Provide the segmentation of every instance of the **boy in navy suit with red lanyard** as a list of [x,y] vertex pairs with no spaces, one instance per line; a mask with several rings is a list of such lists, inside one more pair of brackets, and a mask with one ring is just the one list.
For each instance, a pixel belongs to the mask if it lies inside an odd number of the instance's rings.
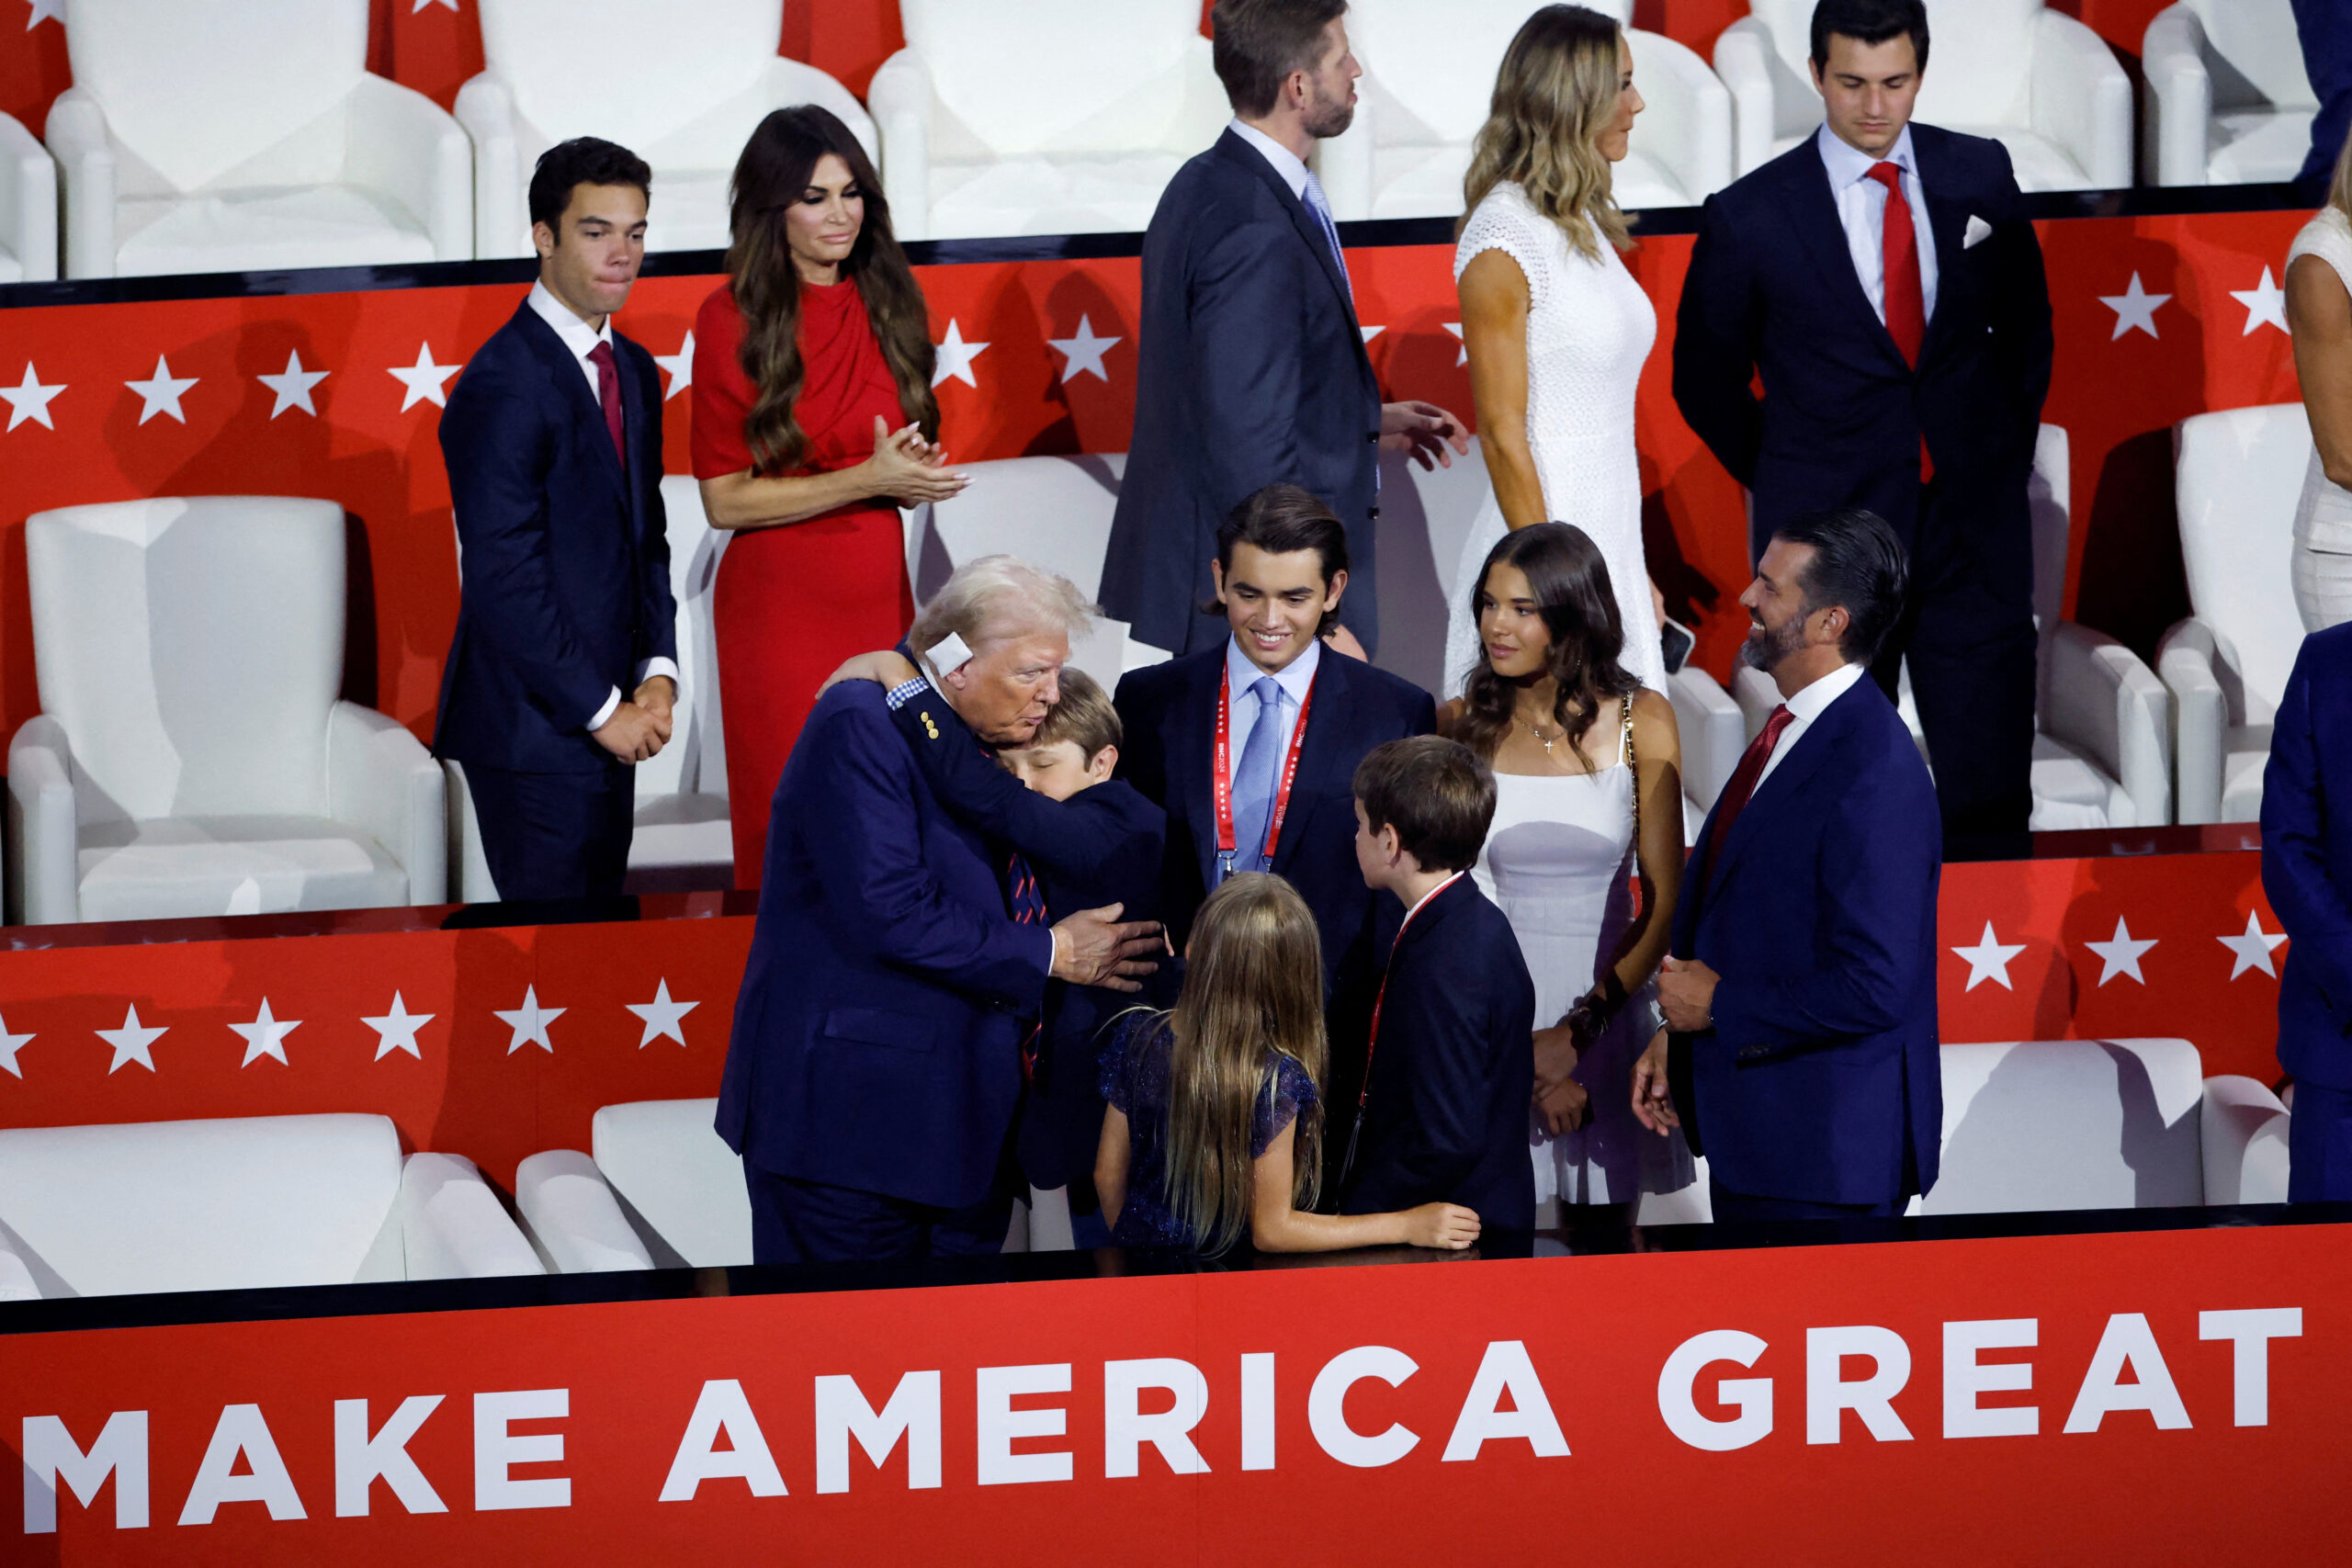
[[1426,735],[1386,743],[1368,756],[1355,773],[1356,855],[1366,885],[1396,894],[1408,909],[1374,994],[1368,1068],[1339,1194],[1341,1213],[1372,1213],[1444,1201],[1474,1209],[1487,1232],[1532,1229],[1535,1219],[1530,1142],[1534,987],[1507,918],[1468,877],[1490,826],[1497,798],[1493,776],[1469,749],[1453,740]]

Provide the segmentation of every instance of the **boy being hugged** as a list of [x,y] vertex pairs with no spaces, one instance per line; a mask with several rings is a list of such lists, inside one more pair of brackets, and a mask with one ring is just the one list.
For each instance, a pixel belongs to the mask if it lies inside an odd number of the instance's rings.
[[1390,741],[1369,753],[1354,774],[1358,862],[1369,887],[1394,892],[1408,911],[1382,973],[1373,1014],[1371,1053],[1353,1142],[1343,1164],[1339,1206],[1342,1213],[1385,1212],[1442,1201],[1475,1209],[1488,1230],[1530,1230],[1534,1219],[1533,1179],[1528,1152],[1532,1079],[1533,986],[1507,918],[1465,874],[1476,862],[1495,810],[1496,785],[1489,771],[1466,746],[1433,735]]

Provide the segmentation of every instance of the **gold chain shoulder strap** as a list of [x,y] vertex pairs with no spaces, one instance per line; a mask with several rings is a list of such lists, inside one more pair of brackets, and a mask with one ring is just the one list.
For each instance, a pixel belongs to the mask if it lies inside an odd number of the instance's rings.
[[1630,777],[1634,835],[1633,842],[1638,869],[1640,845],[1640,784],[1638,773],[1638,760],[1634,742],[1633,697],[1623,698],[1623,748]]

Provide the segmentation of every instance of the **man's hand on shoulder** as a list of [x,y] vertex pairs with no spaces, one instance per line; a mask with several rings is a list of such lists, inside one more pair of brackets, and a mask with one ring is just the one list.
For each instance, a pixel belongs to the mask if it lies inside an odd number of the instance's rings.
[[887,691],[918,677],[922,671],[894,649],[858,654],[842,663],[818,689],[820,697],[835,685],[851,681],[865,681],[879,684]]
[[1115,904],[1073,914],[1052,927],[1055,955],[1050,976],[1073,984],[1128,992],[1140,991],[1140,979],[1156,972],[1158,965],[1147,956],[1167,951],[1160,923],[1153,921],[1119,922],[1124,905]]

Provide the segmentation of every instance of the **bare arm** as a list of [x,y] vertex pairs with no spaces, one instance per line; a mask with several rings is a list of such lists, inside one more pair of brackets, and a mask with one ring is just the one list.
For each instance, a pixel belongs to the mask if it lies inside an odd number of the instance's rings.
[[2340,487],[2352,488],[2352,297],[2332,267],[2317,255],[2299,256],[2289,270],[2286,291],[2295,360],[2316,446],[2327,478]]
[[700,481],[700,493],[710,525],[729,532],[800,523],[843,506],[887,499],[903,507],[951,499],[967,486],[969,477],[946,468],[944,449],[925,441],[916,425],[893,432],[876,416],[875,453],[865,462],[851,468],[825,473],[761,477],[751,469]]
[[1486,463],[1507,525],[1515,531],[1546,520],[1546,508],[1527,434],[1528,370],[1526,335],[1532,296],[1523,272],[1509,253],[1489,249],[1472,259],[1458,282],[1464,343],[1468,355],[1475,409]]
[[1649,981],[1668,950],[1684,864],[1684,831],[1679,728],[1669,699],[1645,689],[1634,698],[1634,749],[1638,765],[1635,785],[1640,796],[1641,840],[1636,847],[1644,909],[1639,923],[1628,931],[1612,969],[1621,995],[1630,997]]
[[1114,1106],[1106,1106],[1093,1173],[1093,1179],[1105,1228],[1114,1227],[1124,1206],[1131,1159],[1130,1128],[1126,1113]]
[[[1295,1120],[1252,1164],[1251,1235],[1255,1247],[1267,1252],[1320,1252],[1363,1247],[1406,1245],[1458,1251],[1475,1243],[1480,1227],[1477,1216],[1470,1210],[1453,1204],[1429,1203],[1406,1212],[1363,1215],[1327,1215],[1295,1210],[1293,1205]],[[1103,1192],[1101,1158],[1098,1155],[1097,1192]],[[1110,1200],[1104,1196],[1105,1213],[1110,1213]]]

